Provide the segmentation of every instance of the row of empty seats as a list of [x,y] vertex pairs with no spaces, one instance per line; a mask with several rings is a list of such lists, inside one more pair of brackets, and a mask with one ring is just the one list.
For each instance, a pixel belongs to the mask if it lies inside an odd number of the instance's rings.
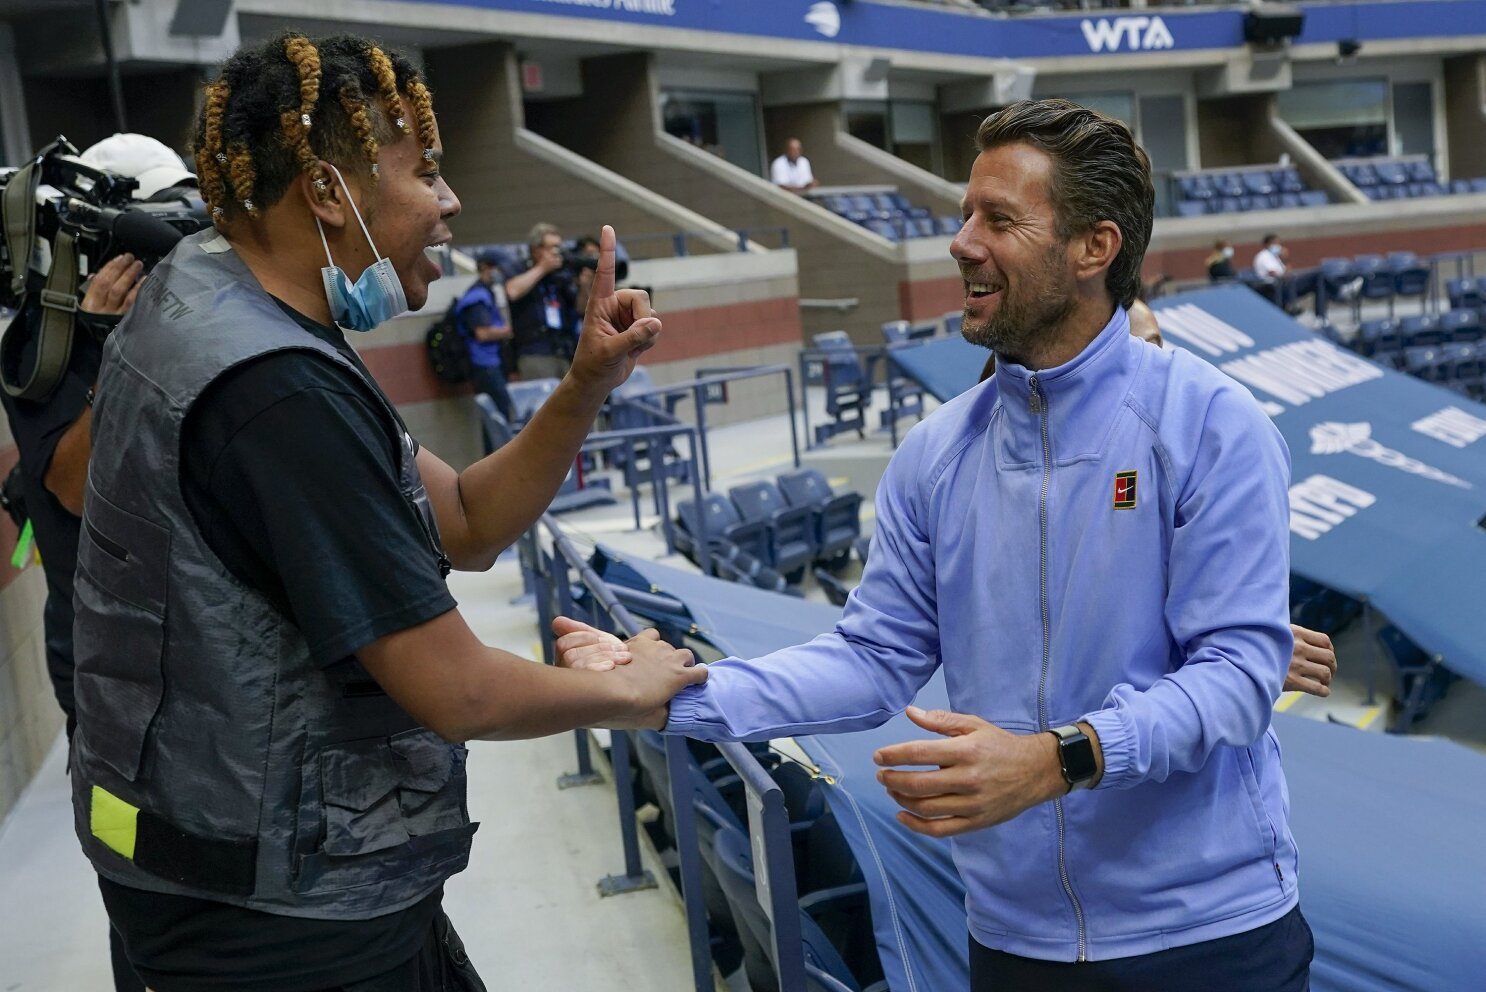
[[[799,928],[805,950],[806,992],[888,992],[877,951],[863,874],[818,784],[805,767],[782,758],[765,745],[748,746],[781,789],[791,832],[799,910]],[[740,969],[751,992],[779,992],[771,924],[759,899],[745,790],[732,768],[713,746],[688,740],[688,764],[702,873],[701,886],[713,962],[725,977]],[[666,862],[677,862],[676,813],[663,736],[648,730],[635,735],[636,788],[641,800],[653,803],[660,814],[645,827]]]
[[1447,182],[1441,182],[1431,162],[1424,155],[1399,158],[1378,158],[1355,160],[1336,160],[1333,164],[1355,185],[1374,201],[1445,195],[1456,195],[1486,192],[1486,178],[1458,179]]
[[721,577],[785,593],[802,579],[805,568],[815,562],[835,571],[844,566],[861,531],[860,509],[864,497],[855,492],[835,493],[819,470],[807,468],[783,474],[776,481],[762,480],[732,487],[726,497],[716,492],[704,495],[699,506],[695,500],[678,502],[677,545],[691,560],[700,564],[699,544],[704,525],[712,570]]
[[1296,168],[1286,166],[1270,168],[1231,170],[1211,170],[1175,176],[1177,191],[1175,207],[1177,214],[1185,217],[1269,209],[1320,206],[1330,202],[1325,192],[1309,189]]
[[928,208],[915,206],[902,193],[895,191],[853,192],[828,192],[811,197],[818,203],[834,213],[862,226],[891,241],[896,241],[920,237],[951,236],[958,232],[962,222],[958,217],[947,216],[935,217]]

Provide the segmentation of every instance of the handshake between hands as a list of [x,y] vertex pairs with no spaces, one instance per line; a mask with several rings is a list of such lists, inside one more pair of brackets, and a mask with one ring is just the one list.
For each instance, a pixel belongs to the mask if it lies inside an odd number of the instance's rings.
[[[927,836],[946,837],[970,832],[1008,821],[1031,807],[1066,794],[1068,786],[1062,776],[1055,738],[1049,734],[1014,734],[975,716],[909,706],[906,712],[912,722],[940,737],[888,746],[876,751],[877,778],[903,810],[896,817],[906,828]],[[638,718],[613,725],[618,729],[665,729],[671,697],[685,686],[706,681],[706,666],[696,664],[690,651],[675,649],[664,643],[652,628],[627,641],[567,617],[556,617],[553,622],[558,666],[635,678]]]

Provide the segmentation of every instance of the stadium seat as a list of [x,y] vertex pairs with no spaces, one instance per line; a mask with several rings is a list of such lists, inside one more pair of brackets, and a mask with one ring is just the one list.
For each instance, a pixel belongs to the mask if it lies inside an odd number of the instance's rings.
[[1472,191],[1475,193],[1486,193],[1486,177],[1474,178],[1470,180]]
[[1480,315],[1476,310],[1470,309],[1450,311],[1440,315],[1440,324],[1448,342],[1463,343],[1472,343],[1482,340],[1483,330]]
[[963,319],[963,313],[960,311],[954,311],[944,315],[941,319],[945,336],[950,337],[960,337]]
[[1400,704],[1400,711],[1392,731],[1406,731],[1415,722],[1426,715],[1431,706],[1445,694],[1456,677],[1415,644],[1395,626],[1390,624],[1378,631],[1376,637],[1391,665],[1394,674],[1392,696]]
[[1297,194],[1305,191],[1306,187],[1297,170],[1292,168],[1282,169],[1272,174],[1277,188],[1283,193],[1293,193]]
[[1213,176],[1213,183],[1215,190],[1220,197],[1233,198],[1242,197],[1245,193],[1245,188],[1243,182],[1239,176],[1231,173],[1221,173]]
[[891,221],[879,219],[871,219],[864,225],[874,233],[894,242],[901,240],[899,228]]
[[560,380],[555,378],[513,381],[508,384],[508,393],[516,427],[525,424],[559,385]]
[[1473,278],[1459,278],[1450,280],[1446,284],[1446,291],[1452,311],[1467,308],[1479,309],[1486,305],[1486,287],[1481,280]]
[[[759,900],[749,836],[729,825],[716,831],[713,838],[718,878],[733,915],[740,925],[739,934],[744,952],[744,968],[751,992],[779,992],[774,968],[772,928]],[[800,899],[799,924],[805,959],[807,992],[864,992],[860,979],[815,919],[816,915],[831,911],[857,919],[857,932],[870,937],[870,915],[867,910],[865,883],[855,883]],[[875,962],[875,944],[858,954],[858,967],[865,970],[875,964],[880,974],[880,962]],[[866,988],[865,992],[887,992],[886,981],[879,980]],[[871,943],[859,936],[857,943]]]
[[1436,181],[1436,175],[1433,167],[1427,160],[1419,159],[1407,163],[1406,168],[1408,178],[1411,182],[1424,183],[1432,183]]
[[1388,353],[1402,349],[1403,343],[1396,320],[1385,319],[1364,321],[1359,325],[1358,332],[1354,340],[1354,347],[1359,353],[1372,358],[1381,353]]
[[1294,192],[1283,192],[1278,195],[1278,206],[1281,208],[1291,209],[1303,206],[1300,193]]
[[796,585],[803,576],[804,567],[813,559],[816,550],[813,514],[810,508],[788,506],[774,482],[760,481],[732,487],[728,494],[743,520],[763,523],[767,530],[768,563]]
[[1437,346],[1411,346],[1404,350],[1404,368],[1409,374],[1421,379],[1442,384],[1451,381],[1454,377],[1454,359]]
[[760,561],[768,561],[768,535],[766,525],[760,521],[745,520],[730,500],[720,494],[710,492],[702,497],[700,512],[695,500],[680,501],[677,506],[678,542],[684,554],[696,561],[695,551],[702,528],[703,513],[709,543],[725,542],[738,548]]
[[1242,185],[1249,194],[1257,196],[1267,196],[1277,191],[1271,176],[1267,171],[1248,171],[1241,174]]
[[1403,318],[1399,326],[1403,347],[1409,348],[1441,345],[1445,340],[1445,333],[1437,316],[1425,314]]
[[1465,179],[1454,179],[1449,184],[1449,193],[1454,195],[1469,194],[1473,192],[1470,181]]
[[831,423],[815,426],[815,444],[822,444],[831,437],[848,429],[855,429],[859,437],[865,437],[865,412],[870,403],[872,386],[850,339],[845,331],[834,331],[816,335],[813,341],[823,357],[823,382],[826,392],[826,411],[834,418]]
[[1179,200],[1176,205],[1178,215],[1182,217],[1195,217],[1202,216],[1207,212],[1206,203],[1210,201],[1188,200]]
[[1327,195],[1324,191],[1316,190],[1306,190],[1299,194],[1302,205],[1308,207],[1324,206],[1329,203],[1329,199]]
[[963,221],[959,217],[947,216],[941,216],[938,220],[938,227],[940,235],[956,235],[963,225]]
[[822,567],[815,567],[812,573],[820,587],[832,605],[840,607],[845,606],[851,590],[827,569]]
[[846,564],[854,541],[861,535],[860,508],[863,497],[857,492],[834,493],[825,478],[817,469],[806,468],[779,476],[779,489],[790,505],[811,507],[814,513],[817,560],[838,569]]

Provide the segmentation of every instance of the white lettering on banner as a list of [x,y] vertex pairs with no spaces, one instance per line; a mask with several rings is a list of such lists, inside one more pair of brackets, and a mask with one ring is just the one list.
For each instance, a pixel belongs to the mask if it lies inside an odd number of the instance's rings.
[[1222,364],[1221,369],[1232,377],[1295,406],[1383,376],[1383,369],[1361,357],[1345,351],[1326,341],[1300,341],[1270,349]]
[[813,3],[804,19],[809,24],[820,34],[827,38],[835,38],[840,30],[840,14],[834,3],[823,1]]
[[1486,435],[1486,420],[1472,415],[1452,405],[1411,424],[1413,430],[1457,448],[1464,448]]
[[1163,337],[1172,337],[1214,356],[1237,352],[1254,346],[1256,342],[1242,331],[1193,304],[1183,304],[1154,311]]
[[1315,540],[1360,510],[1372,506],[1376,501],[1376,496],[1325,475],[1316,474],[1289,488],[1289,500],[1291,512],[1290,529],[1292,533],[1307,540]]
[[1365,422],[1346,424],[1334,422],[1324,422],[1311,427],[1312,454],[1331,454],[1348,452],[1400,470],[1446,484],[1467,489],[1473,488],[1472,484],[1453,475],[1433,467],[1393,449],[1387,448],[1371,438],[1371,425]]
[[1167,49],[1174,47],[1174,39],[1161,17],[1136,16],[1094,20],[1086,19],[1081,22],[1081,28],[1091,51],[1096,53],[1120,51],[1122,42],[1126,51]]
[[605,10],[614,10],[663,16],[675,16],[675,8],[676,0],[538,0],[538,2],[568,6],[574,6]]

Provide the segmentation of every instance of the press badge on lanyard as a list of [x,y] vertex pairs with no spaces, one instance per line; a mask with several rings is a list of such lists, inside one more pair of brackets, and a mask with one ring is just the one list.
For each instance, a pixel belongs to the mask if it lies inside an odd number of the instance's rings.
[[552,330],[559,330],[563,329],[562,313],[560,303],[557,297],[553,294],[544,297],[545,325]]

